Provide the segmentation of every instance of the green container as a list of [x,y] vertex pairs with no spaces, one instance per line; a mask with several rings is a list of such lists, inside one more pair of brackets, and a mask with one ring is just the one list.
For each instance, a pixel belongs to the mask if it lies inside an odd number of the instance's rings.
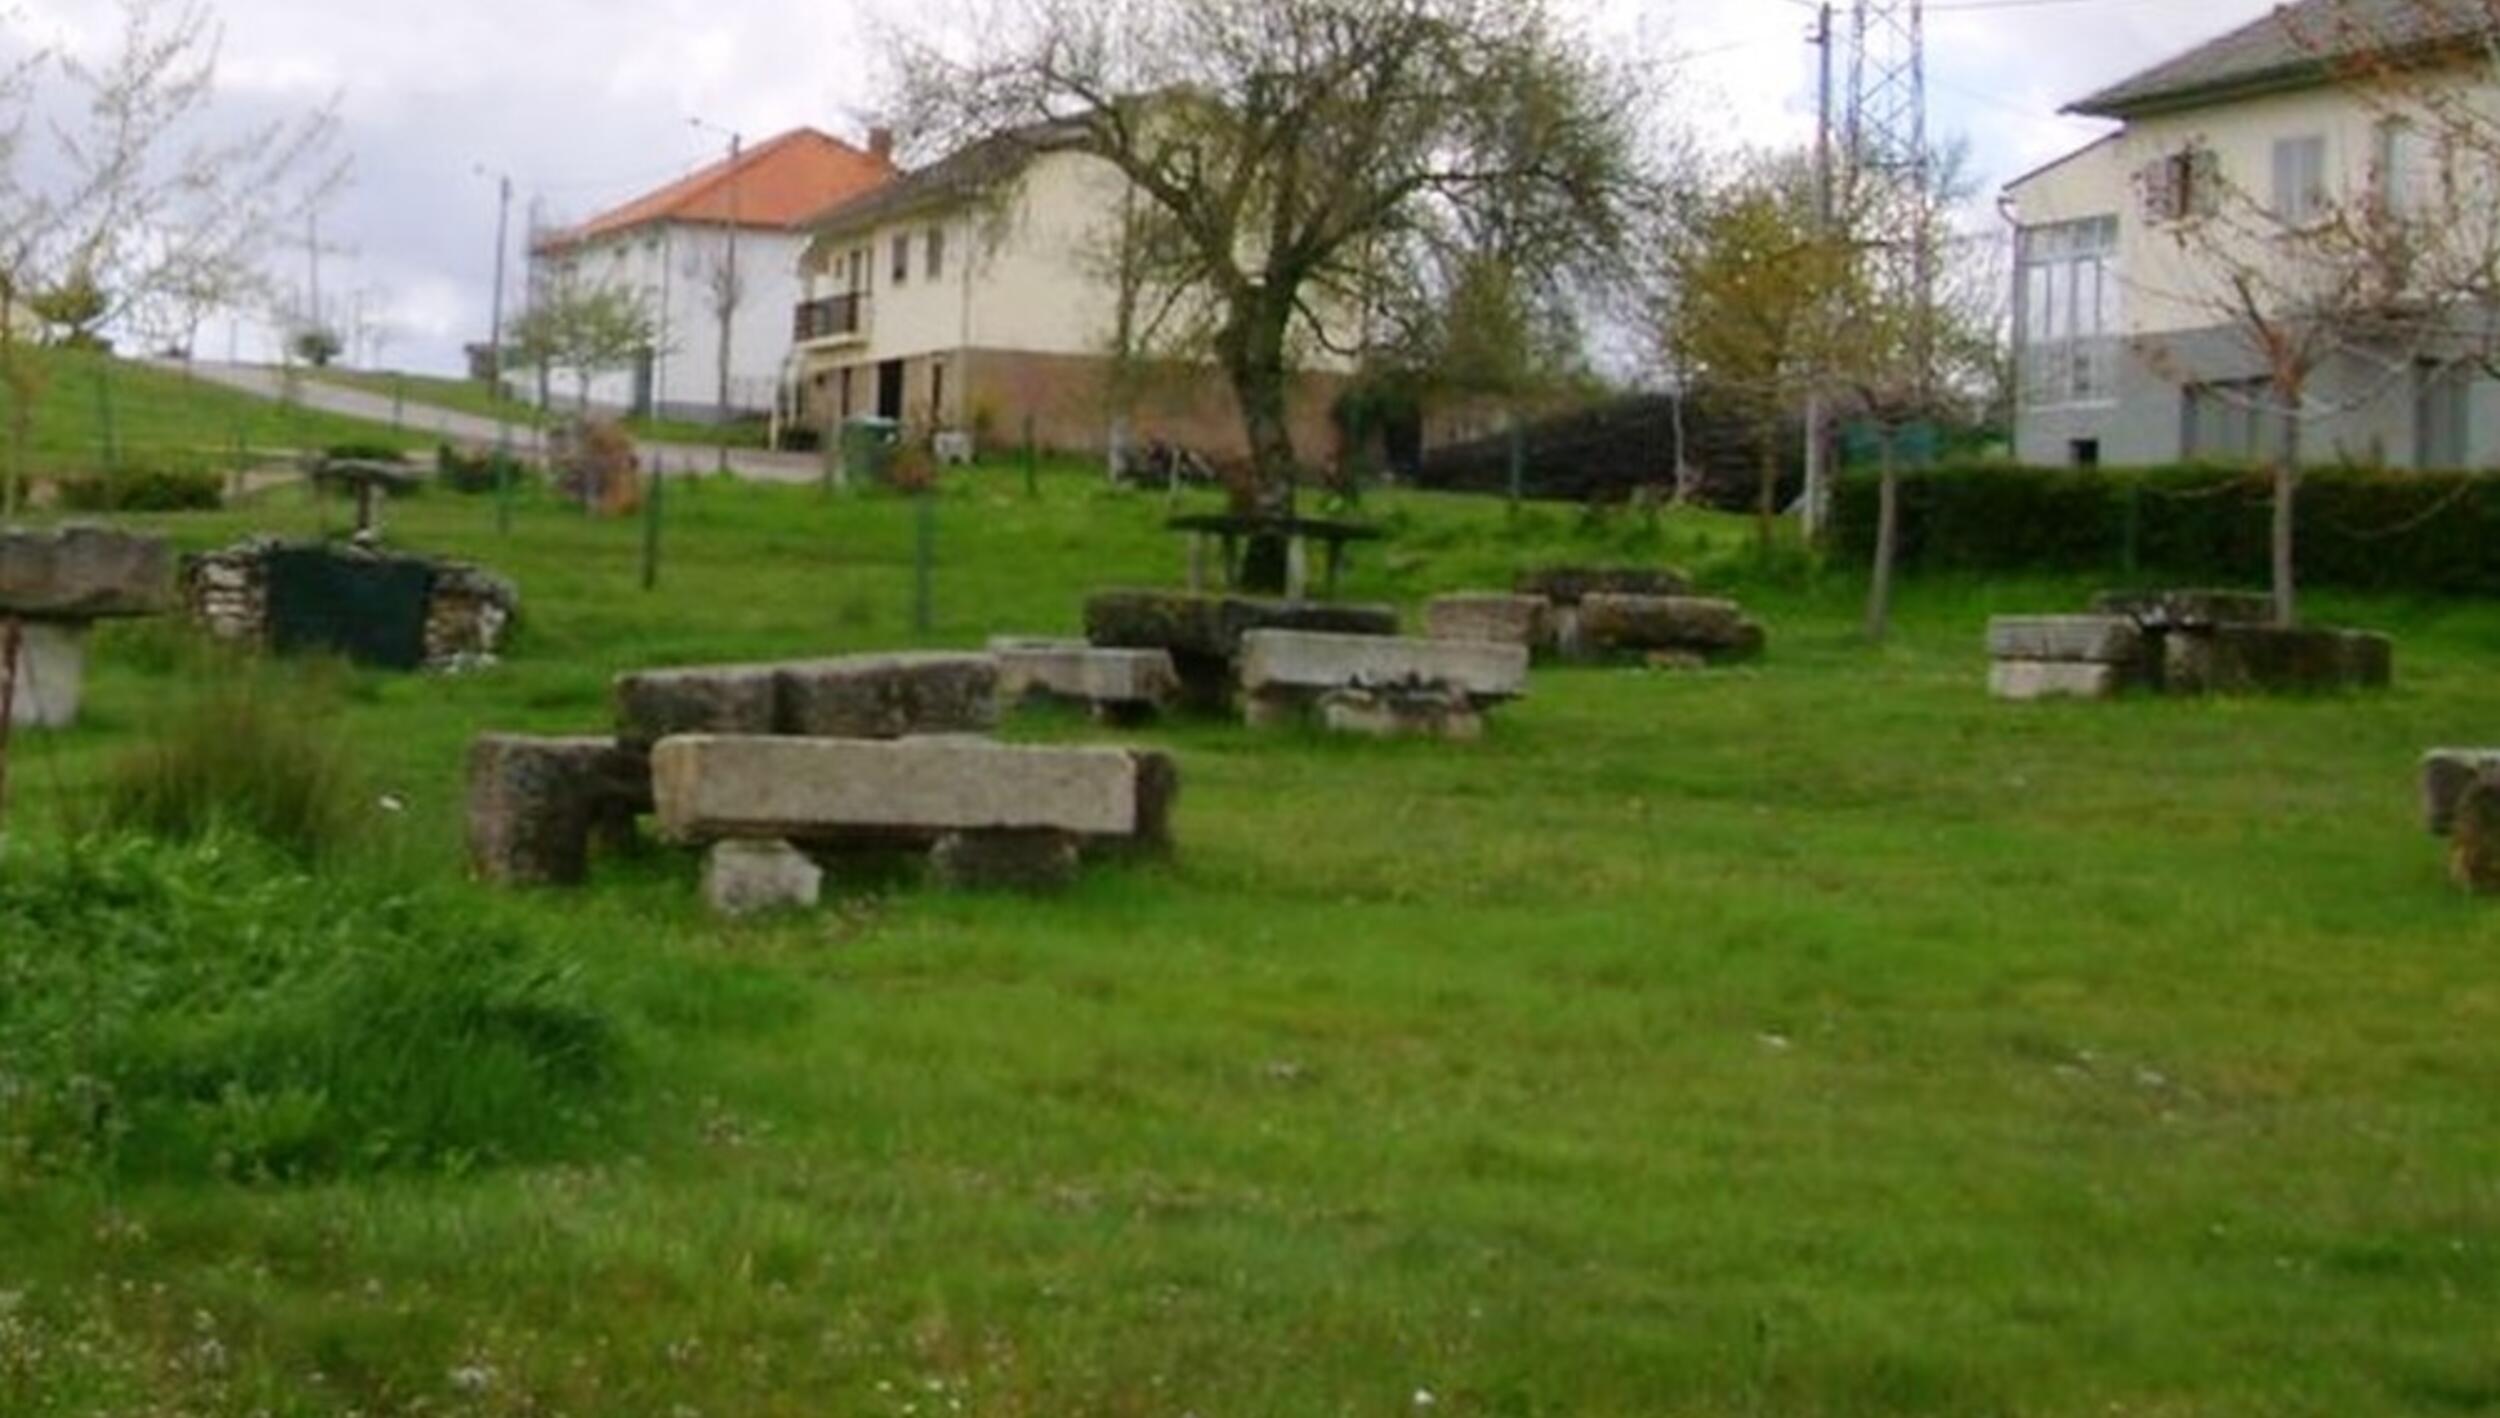
[[841,429],[841,454],[844,480],[851,484],[866,483],[880,486],[891,485],[895,452],[900,446],[901,427],[898,421],[881,417],[861,416],[846,420]]

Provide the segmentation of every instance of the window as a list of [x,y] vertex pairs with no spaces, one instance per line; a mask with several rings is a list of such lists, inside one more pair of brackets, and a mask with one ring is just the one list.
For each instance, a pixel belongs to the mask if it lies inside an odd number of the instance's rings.
[[2427,471],[2454,471],[2471,467],[2470,427],[2473,369],[2468,365],[2443,365],[2426,362],[2418,367],[2416,403],[2416,468]]
[[2273,187],[2272,213],[2281,221],[2296,228],[2312,225],[2324,215],[2327,202],[2325,167],[2325,139],[2311,135],[2276,140],[2272,153]]
[[2186,391],[2183,447],[2188,460],[2248,464],[2268,461],[2283,445],[2282,417],[2271,385],[2263,379],[2190,385]]
[[2148,222],[2172,222],[2213,215],[2223,188],[2218,155],[2209,148],[2193,145],[2156,160],[2138,174],[2137,182]]
[[908,234],[898,234],[892,239],[890,276],[892,284],[899,286],[908,283],[911,261],[911,243]]
[[2025,404],[2047,407],[2108,402],[2115,399],[2120,301],[2116,269],[2118,226],[2116,217],[2099,217],[2026,229],[2019,237],[2018,315]]
[[866,248],[855,248],[848,254],[847,263],[848,292],[856,294],[863,293],[867,290],[869,266],[869,253]]
[[2083,470],[2097,469],[2101,462],[2100,443],[2099,439],[2076,439],[2069,443],[2069,461],[2071,466]]
[[2410,122],[2397,117],[2380,123],[2376,132],[2376,153],[2373,164],[2373,187],[2382,210],[2388,215],[2405,218],[2428,215],[2437,196],[2440,172],[2431,141]]
[[925,240],[926,252],[925,258],[927,278],[933,281],[942,278],[945,258],[945,230],[941,227],[932,227],[927,231]]

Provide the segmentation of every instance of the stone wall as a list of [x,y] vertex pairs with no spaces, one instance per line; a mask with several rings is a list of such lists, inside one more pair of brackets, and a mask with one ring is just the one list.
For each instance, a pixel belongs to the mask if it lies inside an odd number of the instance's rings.
[[[518,611],[519,593],[509,581],[473,564],[419,558],[434,572],[424,627],[424,667],[431,671],[458,671],[494,663]],[[286,544],[271,538],[254,538],[227,548],[183,557],[179,587],[186,614],[215,640],[230,644],[267,646],[271,635],[267,558]],[[341,547],[338,555],[383,558],[391,553]]]

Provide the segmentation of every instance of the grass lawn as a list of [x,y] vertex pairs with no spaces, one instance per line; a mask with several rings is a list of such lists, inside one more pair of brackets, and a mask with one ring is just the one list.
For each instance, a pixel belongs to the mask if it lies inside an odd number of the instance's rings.
[[[1729,671],[1544,670],[1480,745],[1378,744],[1187,723],[1124,736],[1174,750],[1185,778],[1175,861],[1097,869],[1065,899],[950,898],[869,882],[817,916],[733,928],[703,915],[693,861],[661,850],[609,863],[589,892],[502,898],[458,884],[462,746],[479,730],[595,731],[617,669],[912,645],[909,505],[714,482],[672,489],[661,588],[637,589],[638,529],[530,501],[504,541],[487,502],[433,494],[393,508],[396,539],[498,565],[525,589],[524,632],[502,669],[443,681],[353,675],[328,712],[368,778],[381,840],[336,870],[382,899],[420,885],[545,941],[625,1028],[633,1058],[605,1129],[547,1159],[261,1185],[48,1171],[9,1151],[10,1058],[0,1053],[0,1413],[940,1415],[2366,1414],[2500,1409],[2500,915],[2449,890],[2411,795],[2423,747],[2491,741],[2500,607],[2314,596],[2313,615],[2395,631],[2401,687],[2377,698],[2005,707],[1984,697],[1980,629],[1990,612],[2074,608],[2090,585],[1912,583],[1892,644],[1860,644],[1854,575],[1748,574],[1741,523],[1691,514],[1584,527],[1576,512],[1397,494],[1374,501],[1395,539],[1356,558],[1352,593],[1406,604],[1547,559],[1691,563],[1770,623],[1769,658]],[[1073,630],[1088,587],[1177,580],[1184,548],[1158,528],[1163,504],[1066,471],[1028,501],[1010,470],[955,475],[938,506],[937,644]],[[102,637],[84,728],[22,745],[17,832],[40,837],[188,686],[155,629]],[[314,508],[284,491],[247,510],[159,520],[187,545],[313,525]],[[1047,716],[1013,732],[1072,741],[1112,736]]]
[[[396,435],[386,426],[278,404],[187,376],[184,372],[83,351],[34,349],[22,352],[35,363],[41,382],[32,424],[31,461],[37,474],[98,472],[111,468],[139,471],[233,468],[240,453],[254,456],[314,449],[345,442],[383,442],[418,447],[424,437]],[[11,424],[10,392],[0,385],[0,437]]]
[[[526,425],[532,423],[540,413],[530,402],[503,397],[474,380],[391,372],[331,368],[309,375],[322,381],[419,404],[490,418],[504,416]],[[624,421],[629,431],[638,439],[703,446],[717,445],[721,433],[716,425],[663,419],[635,418]],[[761,421],[740,421],[729,426],[729,441],[733,447],[761,448],[769,432]],[[561,378],[554,389],[554,416],[564,417],[572,406]]]

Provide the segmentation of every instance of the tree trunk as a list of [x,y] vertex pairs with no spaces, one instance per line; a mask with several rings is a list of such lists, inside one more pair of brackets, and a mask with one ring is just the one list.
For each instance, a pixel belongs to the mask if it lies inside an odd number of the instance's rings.
[[1898,534],[1899,498],[1894,428],[1887,424],[1881,428],[1879,437],[1880,459],[1878,521],[1874,558],[1864,633],[1870,641],[1880,643],[1888,634]]
[[1757,501],[1757,538],[1759,554],[1766,562],[1772,553],[1776,526],[1780,447],[1780,420],[1775,414],[1766,420],[1760,432]]
[[2275,624],[2287,629],[2298,625],[2297,589],[2295,567],[2297,498],[2300,484],[2301,426],[2297,399],[2287,399],[2283,417],[2283,443],[2274,471],[2271,540],[2272,595]]
[[1258,501],[1262,512],[1290,512],[1298,466],[1288,418],[1289,377],[1284,349],[1289,310],[1261,308],[1237,318],[1218,343],[1241,410]]

